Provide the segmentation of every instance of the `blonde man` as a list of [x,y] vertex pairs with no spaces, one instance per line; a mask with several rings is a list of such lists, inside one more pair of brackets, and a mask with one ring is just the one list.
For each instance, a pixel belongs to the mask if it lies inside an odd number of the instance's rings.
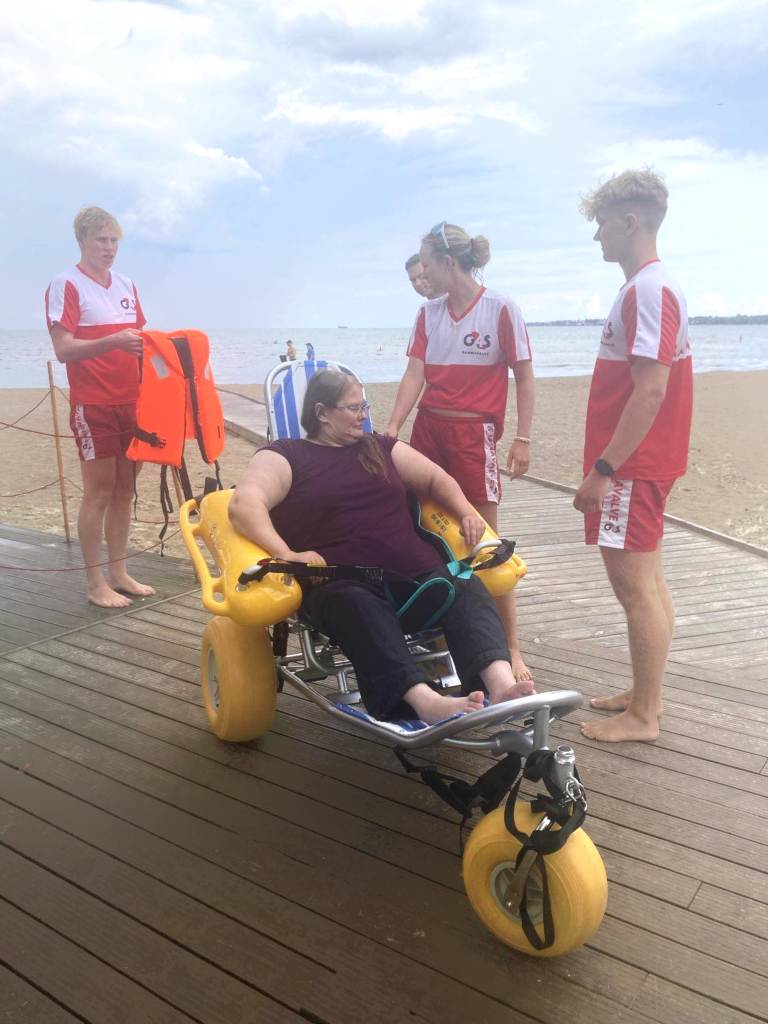
[[574,507],[585,515],[586,543],[598,545],[613,589],[626,614],[633,676],[632,688],[618,695],[592,699],[592,707],[619,712],[613,717],[582,725],[582,734],[602,741],[653,740],[658,737],[663,674],[673,634],[674,610],[662,567],[663,516],[666,499],[676,478],[686,472],[692,409],[692,366],[685,297],[657,255],[656,236],[667,210],[667,190],[662,179],[649,170],[630,171],[614,176],[581,202],[582,214],[598,223],[594,239],[601,244],[603,260],[620,264],[626,279],[605,322],[590,392],[585,434],[584,479],[574,499]]
[[[132,597],[154,594],[153,588],[136,581],[127,572],[126,555],[136,464],[124,457],[134,429],[142,343],[139,331],[146,323],[133,281],[112,271],[122,231],[114,216],[95,206],[80,210],[73,225],[81,256],[77,266],[56,276],[45,293],[47,322],[57,359],[66,365],[70,391],[71,425],[79,453],[84,492],[78,519],[78,533],[86,568],[88,601],[102,607],[119,608],[132,604]],[[108,558],[107,575],[100,565],[102,537],[106,540]]]

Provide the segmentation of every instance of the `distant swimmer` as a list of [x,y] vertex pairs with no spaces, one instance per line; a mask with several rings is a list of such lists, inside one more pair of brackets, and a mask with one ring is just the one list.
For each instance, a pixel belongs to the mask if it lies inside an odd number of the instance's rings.
[[429,299],[433,297],[429,284],[425,277],[420,255],[417,253],[408,258],[405,263],[405,270],[414,289],[420,296]]
[[[78,534],[86,568],[88,601],[102,607],[119,608],[131,605],[131,598],[152,595],[155,589],[135,580],[127,573],[126,554],[137,466],[124,455],[133,436],[139,381],[139,358],[142,352],[141,330],[146,322],[133,280],[111,270],[123,233],[115,217],[96,206],[81,209],[73,224],[81,255],[77,266],[55,277],[45,294],[46,318],[57,359],[66,365],[70,394],[70,423],[78,449],[83,487],[83,496],[78,518]],[[101,541],[105,536],[109,561],[107,577],[102,570]]]
[[286,344],[286,356],[287,360],[291,361],[296,360],[296,349],[291,339],[289,339]]
[[[411,445],[453,476],[478,512],[495,530],[501,490],[496,447],[504,428],[510,366],[516,379],[517,431],[506,462],[514,478],[527,473],[534,400],[534,381],[527,327],[515,302],[478,284],[475,274],[490,260],[490,248],[486,237],[471,237],[461,228],[443,221],[424,236],[419,254],[426,292],[437,296],[421,306],[408,347],[408,362],[385,433],[395,437],[423,391],[411,438]],[[506,631],[514,675],[519,682],[532,679],[519,649],[514,592],[497,599],[497,607]]]
[[693,381],[686,301],[680,287],[657,256],[657,233],[667,211],[668,190],[659,176],[647,169],[617,174],[581,201],[581,212],[598,226],[593,239],[601,244],[603,261],[619,264],[626,277],[604,325],[588,401],[582,482],[572,504],[584,515],[586,544],[598,544],[612,589],[626,613],[633,685],[621,694],[591,699],[593,708],[620,712],[613,717],[581,724],[584,736],[608,742],[653,740],[658,737],[663,675],[674,629],[674,606],[663,574],[662,551],[665,502],[676,478],[686,473],[691,423]]

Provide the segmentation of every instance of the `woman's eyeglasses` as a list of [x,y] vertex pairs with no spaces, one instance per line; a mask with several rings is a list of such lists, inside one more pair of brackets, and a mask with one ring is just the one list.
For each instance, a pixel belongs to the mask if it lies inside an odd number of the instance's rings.
[[361,414],[367,415],[370,409],[370,403],[366,402],[341,405],[336,405],[335,408],[347,410],[356,416]]
[[446,250],[450,251],[450,246],[445,231],[448,222],[443,221],[433,227],[430,232],[430,236],[434,236],[440,238],[445,246]]

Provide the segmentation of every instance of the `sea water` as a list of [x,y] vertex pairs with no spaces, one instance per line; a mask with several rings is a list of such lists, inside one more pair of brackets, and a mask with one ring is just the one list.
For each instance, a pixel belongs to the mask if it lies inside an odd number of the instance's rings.
[[[366,382],[399,381],[405,367],[409,328],[359,328],[355,327],[274,329],[264,328],[221,329],[197,325],[210,336],[212,369],[217,382],[224,385],[261,383],[286,350],[286,340],[292,339],[299,359],[304,357],[306,344],[312,342],[317,357],[347,364]],[[708,372],[721,370],[742,371],[768,368],[768,325],[693,325],[690,330],[696,372]],[[532,325],[529,329],[536,376],[572,376],[592,373],[601,329],[595,325]],[[0,330],[0,388],[48,387],[46,361],[54,358],[48,333],[43,330]],[[55,381],[63,385],[67,382],[64,367],[55,362]]]

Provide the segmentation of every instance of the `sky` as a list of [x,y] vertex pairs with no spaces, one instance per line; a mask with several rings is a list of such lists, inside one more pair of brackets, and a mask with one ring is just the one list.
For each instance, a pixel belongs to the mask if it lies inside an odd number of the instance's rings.
[[135,279],[151,327],[398,327],[412,323],[418,304],[402,265],[434,223],[446,220],[490,239],[491,255],[483,283],[516,299],[529,321],[605,315],[622,278],[618,267],[602,263],[591,225],[578,214],[579,197],[617,171],[644,164],[663,174],[670,191],[669,212],[660,236],[660,251],[685,291],[691,314],[768,313],[768,201],[768,0],[521,0],[249,0],[29,0],[3,7],[0,16],[0,233],[3,265],[0,328],[42,328],[42,295],[51,277],[77,261],[71,220],[83,205],[100,205],[117,216],[125,232],[116,268]]

